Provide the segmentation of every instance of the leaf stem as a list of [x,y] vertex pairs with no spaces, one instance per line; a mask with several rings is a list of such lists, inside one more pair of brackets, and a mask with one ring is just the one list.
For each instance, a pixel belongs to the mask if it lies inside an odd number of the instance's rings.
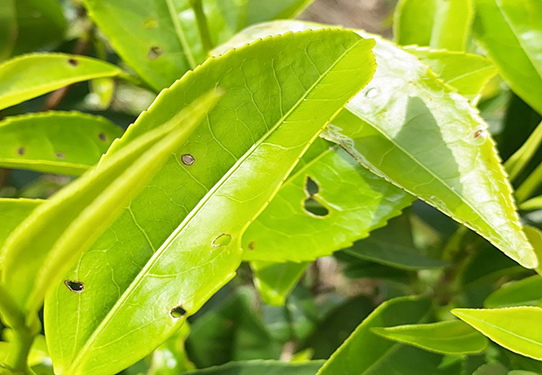
[[214,48],[211,38],[207,21],[206,16],[203,9],[202,0],[190,0],[190,4],[195,14],[198,26],[199,31],[205,51],[208,52]]
[[30,349],[36,335],[39,331],[39,324],[37,319],[32,321],[34,324],[27,324],[27,319],[25,315],[19,308],[10,293],[0,283],[0,316],[5,324],[12,330],[12,336],[10,342],[12,344],[11,349],[6,360],[6,365],[16,374],[32,374],[33,372],[28,368],[27,361]]

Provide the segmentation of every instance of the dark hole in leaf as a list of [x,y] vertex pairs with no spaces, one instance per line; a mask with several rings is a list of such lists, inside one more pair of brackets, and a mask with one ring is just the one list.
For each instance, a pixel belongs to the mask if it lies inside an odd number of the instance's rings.
[[220,247],[227,246],[231,241],[231,235],[229,234],[222,234],[218,236],[213,240],[212,245],[214,247]]
[[64,159],[65,158],[65,154],[60,152],[57,152],[55,155],[56,157],[60,159]]
[[162,54],[162,50],[160,47],[156,46],[152,46],[149,50],[148,54],[148,58],[152,60],[157,58]]
[[187,313],[185,309],[183,307],[179,306],[176,307],[170,310],[170,314],[172,317],[177,319],[183,317]]
[[18,155],[22,156],[24,155],[26,150],[24,149],[26,148],[20,147],[17,151]]
[[99,133],[98,136],[100,140],[101,141],[105,142],[107,141],[107,137],[105,133]]
[[324,217],[328,215],[329,214],[329,210],[319,202],[313,198],[307,198],[303,203],[305,211],[310,214],[316,216],[320,217]]
[[305,188],[305,192],[308,197],[311,197],[315,195],[319,192],[319,188],[318,184],[310,177],[308,176],[306,177]]
[[248,250],[254,250],[255,246],[255,241],[250,241],[247,246],[248,248]]
[[194,164],[195,162],[195,158],[190,154],[185,154],[181,156],[181,160],[184,165],[190,166]]
[[65,280],[64,283],[69,290],[73,292],[78,293],[82,292],[84,289],[84,285],[82,282],[69,280]]
[[79,62],[78,60],[74,58],[70,58],[68,61],[68,63],[72,66],[77,66]]
[[379,92],[378,88],[374,87],[370,87],[365,93],[365,96],[369,98],[373,98],[377,96],[379,93]]

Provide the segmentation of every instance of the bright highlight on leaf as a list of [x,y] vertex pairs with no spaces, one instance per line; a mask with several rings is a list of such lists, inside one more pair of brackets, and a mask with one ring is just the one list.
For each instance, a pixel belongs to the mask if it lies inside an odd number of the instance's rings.
[[509,307],[511,308],[493,309],[456,309],[452,310],[453,314],[473,327],[498,344],[516,353],[542,361],[542,331],[539,327],[542,320],[542,308],[534,307]]
[[491,62],[482,56],[460,52],[455,52],[443,50],[431,50],[427,48],[405,47],[405,50],[417,56],[421,62],[428,65],[431,69],[441,79],[447,84],[453,87],[462,95],[472,101],[477,98],[480,92],[490,79],[496,75],[497,70]]

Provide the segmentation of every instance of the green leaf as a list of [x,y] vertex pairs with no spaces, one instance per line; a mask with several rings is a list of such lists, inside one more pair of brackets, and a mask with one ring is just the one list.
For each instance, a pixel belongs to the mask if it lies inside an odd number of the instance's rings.
[[232,361],[263,359],[278,359],[281,351],[281,344],[273,339],[268,328],[263,322],[254,305],[255,298],[253,290],[243,288],[236,292],[222,305],[208,312],[195,321],[192,327],[192,331],[187,344],[187,349],[190,357],[197,367],[201,368],[219,365]]
[[263,301],[270,305],[277,306],[281,306],[285,304],[286,298],[295,286],[295,285],[303,275],[311,262],[298,263],[292,262],[279,263],[262,261],[253,261],[250,264],[254,274],[254,283]]
[[[25,199],[18,199],[0,198],[0,251],[3,247],[3,244],[10,234],[32,211],[43,203],[43,200]],[[3,252],[0,252],[0,271],[3,267]]]
[[[41,363],[45,360],[49,360],[46,349],[45,337],[41,335],[35,336],[35,338],[29,353],[28,362],[28,366],[35,366]],[[13,346],[12,342],[6,342],[0,341],[0,364],[6,363],[10,351]],[[2,365],[0,368],[4,369]]]
[[488,296],[484,302],[484,307],[489,308],[496,308],[516,306],[538,306],[542,297],[542,278],[537,275],[525,279],[508,284],[502,287]]
[[176,375],[195,369],[193,364],[188,358],[185,348],[185,342],[190,333],[190,327],[188,324],[184,324],[174,336],[170,338],[163,344],[153,351],[152,356],[151,363],[146,375]]
[[[536,268],[537,261],[532,248],[525,237],[516,211],[510,188],[486,124],[466,99],[454,92],[439,80],[415,57],[381,38],[358,31],[363,37],[374,37],[377,43],[374,52],[377,59],[377,70],[373,79],[346,107],[321,136],[338,144],[374,173],[390,181],[432,205],[457,221],[479,233],[507,255],[527,268]],[[249,28],[221,48],[226,49],[235,47],[263,35],[294,30],[314,29],[322,26],[296,21],[278,21]]]
[[[542,260],[542,230],[534,226],[526,225],[524,228],[524,232],[532,245],[539,260]],[[540,275],[542,275],[542,265],[540,265],[536,268],[536,272]]]
[[[355,297],[350,298],[333,308],[328,307],[329,302],[324,306],[330,310],[323,316],[319,319],[314,326],[311,333],[306,338],[298,348],[303,349],[313,352],[313,358],[318,359],[327,359],[335,352],[352,333],[361,322],[374,310],[375,306],[374,302],[368,297],[359,295]],[[291,305],[289,300],[287,306]],[[320,306],[319,310],[323,309]],[[312,317],[313,321],[316,318]]]
[[[163,164],[180,143],[184,142],[192,130],[199,124],[209,108],[216,102],[216,96],[208,96],[179,114],[164,125],[135,140],[121,152],[108,159],[56,194],[44,204],[35,209],[12,233],[5,242],[3,252],[5,261],[2,281],[22,310],[28,312],[30,316],[40,308],[46,292],[56,285],[81,253],[88,248],[118,215],[135,195],[156,172],[156,168]],[[66,281],[66,286],[73,292],[83,292],[85,285],[78,281]],[[183,123],[184,127],[179,129],[178,123]]]
[[101,78],[90,81],[90,89],[89,100],[91,103],[93,109],[98,110],[107,110],[111,104],[114,97],[115,91],[115,80],[111,78]]
[[542,3],[538,0],[474,0],[476,8],[476,18],[474,24],[475,37],[499,69],[500,73],[516,94],[542,115],[542,56],[540,52],[540,37],[542,33]]
[[[243,238],[244,260],[287,261],[301,262],[314,260],[318,257],[329,255],[334,251],[351,246],[354,241],[368,236],[370,231],[385,225],[390,218],[396,216],[414,200],[411,196],[368,171],[342,150],[322,140],[302,160],[303,164],[288,178],[275,198],[265,210],[247,230]],[[318,203],[324,207],[325,212],[315,214],[307,204]]]
[[542,360],[542,331],[538,329],[542,316],[542,308],[534,307],[510,307],[499,309],[453,309],[452,313],[473,327],[498,344],[516,353],[538,360]]
[[522,210],[537,210],[542,209],[542,195],[530,199],[525,201],[518,206]]
[[16,40],[17,34],[16,9],[14,0],[4,0],[0,9],[0,61],[6,59],[10,56]]
[[[352,112],[343,112],[334,121],[325,136],[343,146],[368,168],[405,189],[485,237],[506,254],[524,266],[531,268],[536,267],[537,262],[530,245],[523,234],[511,195],[511,190],[499,161],[494,143],[488,133],[486,125],[464,99],[456,95],[426,73],[419,65],[393,46],[383,41],[375,50],[379,63],[375,79],[346,107]],[[378,58],[391,53],[395,58]],[[421,142],[420,134],[425,134]]]
[[[282,306],[273,306],[266,304],[258,306],[261,310],[262,319],[264,324],[268,329],[274,339],[283,345],[292,341],[298,342],[306,338],[318,322],[317,320],[325,313],[327,308],[331,308],[330,304],[326,304],[323,308],[317,305],[312,292],[309,287],[299,283],[288,297],[287,303]],[[301,350],[297,345],[294,356],[289,361],[295,361],[296,356],[298,360],[314,358],[313,353],[310,349],[306,350]],[[357,324],[354,323],[353,330]]]
[[542,143],[542,121],[532,133],[529,137],[517,151],[506,161],[505,165],[506,169],[509,174],[509,178],[513,180],[526,168],[528,164],[536,153]]
[[102,117],[93,116],[77,112],[49,112],[9,117],[0,122],[0,166],[10,168],[29,169],[43,172],[61,174],[80,175],[98,162],[100,158],[107,150],[114,139],[121,136],[122,130],[111,122]]
[[[154,90],[158,91],[169,86],[177,79],[183,76],[188,70],[193,69],[207,58],[207,52],[198,29],[197,19],[189,0],[163,0],[148,2],[137,0],[84,0],[90,16],[109,39],[113,47],[118,53]],[[218,44],[226,40],[244,26],[243,2],[233,1],[202,0],[213,43]]]
[[409,270],[439,268],[445,267],[449,263],[436,259],[432,258],[421,251],[414,245],[409,218],[405,215],[390,221],[386,227],[374,231],[369,238],[355,242],[351,248],[344,250],[345,253],[352,256],[389,266]]
[[63,39],[66,26],[66,22],[60,2],[56,0],[15,0],[16,30],[16,42],[12,53],[17,54],[25,53],[49,47],[58,43]]
[[313,375],[322,365],[323,361],[313,361],[306,363],[288,363],[268,360],[266,361],[254,361],[234,362],[221,366],[198,370],[194,372],[185,373],[185,375],[270,375]]
[[3,84],[0,88],[0,109],[6,108],[73,83],[97,78],[118,76],[122,71],[115,66],[99,60],[83,56],[54,53],[28,54],[9,60],[0,65],[0,80]]
[[473,374],[474,375],[507,375],[508,373],[507,369],[501,364],[499,363],[493,363],[489,364],[485,364],[479,367]]
[[[244,259],[262,259],[279,261],[292,260],[296,262],[315,259],[352,244],[356,240],[367,236],[370,231],[385,224],[389,218],[396,215],[413,200],[408,194],[372,174],[362,167],[346,153],[334,147],[328,142],[320,139],[311,146],[264,212],[252,223],[243,236],[243,248],[248,249],[244,254]],[[267,261],[252,261],[252,267],[255,273],[255,283],[264,301],[272,305],[283,305],[286,297],[307,267],[307,263],[275,263]],[[325,211],[323,215],[316,215],[308,209],[311,202],[321,205]],[[296,248],[296,252],[290,252],[291,248]],[[300,202],[294,206],[291,202]],[[343,193],[348,188],[348,194]],[[342,182],[337,184],[339,178]]]
[[472,0],[401,0],[397,5],[394,17],[394,29],[396,42],[401,45],[410,45],[429,46],[434,49],[446,49],[452,51],[465,51],[474,14]]
[[402,269],[394,268],[355,257],[350,255],[343,251],[334,254],[338,259],[346,263],[346,265],[343,272],[346,277],[354,279],[359,278],[367,278],[380,279],[394,281],[394,282],[407,284],[411,282],[413,273]]
[[383,328],[373,328],[372,331],[387,339],[415,346],[433,352],[453,355],[479,353],[485,350],[488,344],[488,340],[482,335],[470,326],[462,321],[446,321],[437,323],[406,325]]
[[507,277],[520,276],[530,272],[500,252],[496,251],[494,247],[487,242],[481,240],[474,242],[478,251],[468,259],[460,275],[461,283],[465,289],[473,287],[478,287],[482,285],[491,285],[488,294],[493,290],[493,284],[502,277]]
[[430,302],[427,298],[415,297],[401,297],[384,302],[365,319],[342,345],[329,359],[319,371],[317,375],[354,374],[372,375],[389,374],[416,375],[423,374],[457,374],[458,369],[445,366],[440,367],[442,356],[412,347],[391,342],[373,333],[371,329],[375,327],[384,327],[405,324],[419,323],[424,320],[430,309]]
[[471,100],[476,99],[485,85],[498,72],[493,64],[488,60],[481,56],[462,52],[457,52],[438,50],[432,50],[427,48],[405,47],[407,51],[417,56],[419,60],[430,67],[433,72],[447,84],[453,87],[462,95]]
[[[371,77],[374,68],[371,50],[373,44],[348,31],[321,30],[268,38],[206,62],[160,94],[150,110],[143,113],[122,139],[111,147],[109,156],[129,146],[133,138],[167,120],[194,97],[217,86],[225,90],[226,95],[189,140],[165,166],[109,230],[84,256],[67,278],[81,281],[90,286],[84,293],[72,293],[61,285],[47,303],[45,318],[52,358],[59,373],[91,375],[119,371],[150,352],[232,277],[241,260],[240,238],[245,228],[262,211],[301,156],[325,125]],[[64,337],[76,337],[68,344]],[[312,121],[305,121],[309,113]]]
[[299,14],[304,9],[315,0],[276,0],[270,1],[252,0],[248,0],[248,15],[247,13],[248,20],[247,25],[259,23],[272,20],[292,18]]
[[532,197],[533,193],[535,193],[542,183],[542,164],[539,164],[529,175],[521,184],[516,191],[516,199],[521,203]]

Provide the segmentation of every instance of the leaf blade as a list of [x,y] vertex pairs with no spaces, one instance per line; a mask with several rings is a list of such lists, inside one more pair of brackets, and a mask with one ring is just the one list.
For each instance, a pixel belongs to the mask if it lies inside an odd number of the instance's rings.
[[542,15],[542,5],[539,1],[523,0],[518,1],[500,0],[475,0],[476,14],[474,25],[475,36],[490,58],[499,69],[500,73],[513,90],[526,102],[538,112],[542,114],[542,62],[539,52],[539,46],[536,41],[537,37],[531,40],[531,36],[540,35],[542,28],[538,21]]
[[[121,152],[63,189],[33,212],[10,236],[5,243],[3,250],[5,265],[2,281],[10,291],[15,291],[14,298],[21,308],[31,315],[37,312],[43,302],[44,295],[69,268],[80,253],[90,246],[93,242],[115,218],[125,205],[153,174],[155,170],[149,169],[150,165],[163,163],[173,149],[181,143],[199,122],[203,116],[201,108],[206,109],[213,104],[216,97],[208,96],[194,106],[197,110],[188,110],[148,135],[146,139],[138,139]],[[186,128],[172,132],[178,120],[185,120],[193,116]],[[48,223],[55,223],[53,229]]]
[[43,113],[9,117],[0,122],[0,167],[27,169],[50,173],[80,175],[98,162],[100,158],[107,150],[114,139],[121,136],[122,130],[118,127],[104,118],[76,112],[49,112]]
[[456,355],[478,353],[484,351],[488,344],[488,340],[477,331],[464,322],[455,320],[457,321],[447,321],[427,324],[407,325],[379,328],[373,328],[372,331],[388,339],[416,346],[426,350],[444,354]]
[[428,299],[412,297],[401,297],[383,303],[377,308],[363,321],[343,344],[329,359],[316,375],[326,375],[346,373],[365,374],[373,373],[372,367],[377,366],[384,358],[392,355],[397,346],[389,341],[378,336],[371,332],[370,328],[378,326],[390,326],[390,325],[414,323],[423,320],[428,311],[430,304]]
[[537,307],[509,307],[511,308],[493,309],[455,309],[451,312],[462,320],[469,324],[496,343],[512,351],[528,357],[540,360],[542,359],[542,334],[540,330],[534,329],[542,317],[542,309]]
[[[487,126],[467,100],[451,90],[436,78],[413,56],[379,37],[358,31],[362,35],[375,38],[377,42],[374,50],[378,66],[374,79],[347,106],[347,110],[340,113],[321,136],[343,147],[363,165],[376,174],[422,199],[464,225],[478,232],[511,258],[528,268],[535,268],[538,262],[532,247],[524,235],[512,196],[512,188],[507,180],[493,141],[487,132]],[[290,30],[319,29],[322,25],[293,21],[277,21],[248,28],[220,49],[232,48],[264,34],[276,34]],[[418,134],[424,134],[422,142]]]
[[24,55],[7,61],[0,65],[0,80],[2,84],[0,88],[0,110],[73,83],[97,78],[114,77],[121,74],[121,70],[114,65],[95,59],[82,56],[57,53],[41,53]]

